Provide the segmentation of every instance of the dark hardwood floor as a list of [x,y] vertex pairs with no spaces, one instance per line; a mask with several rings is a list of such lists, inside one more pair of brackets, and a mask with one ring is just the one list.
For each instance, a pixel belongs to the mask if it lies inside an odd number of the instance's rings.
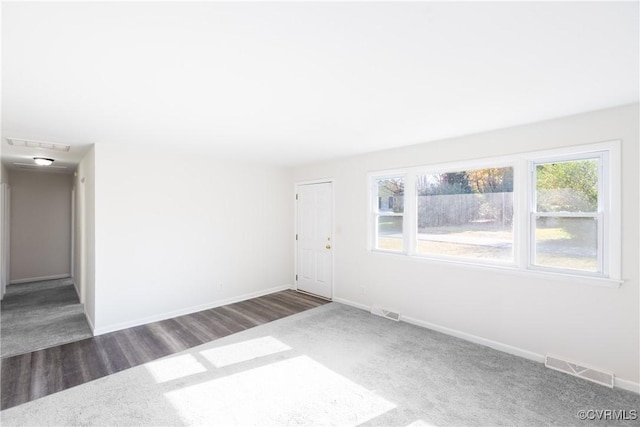
[[119,331],[29,353],[3,358],[0,366],[1,384],[0,390],[1,400],[0,409],[5,409],[121,371],[234,333],[325,304],[326,300],[288,290],[196,313]]

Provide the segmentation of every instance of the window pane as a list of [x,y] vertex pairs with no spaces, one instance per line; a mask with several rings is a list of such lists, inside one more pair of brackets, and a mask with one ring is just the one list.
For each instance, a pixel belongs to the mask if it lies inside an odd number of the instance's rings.
[[402,178],[385,178],[376,180],[378,195],[377,193],[378,207],[380,212],[387,212],[402,213],[404,210],[404,186],[405,180]]
[[403,249],[403,216],[379,216],[377,219],[377,249],[393,250],[402,251]]
[[417,253],[509,261],[513,261],[513,168],[508,168],[491,168],[449,173],[421,175],[417,177],[418,207],[418,218]]
[[584,160],[540,164],[536,165],[537,207],[537,212],[597,212],[598,208],[598,159],[588,159]]
[[598,272],[597,247],[597,218],[574,218],[540,217],[536,219],[535,242],[535,265]]

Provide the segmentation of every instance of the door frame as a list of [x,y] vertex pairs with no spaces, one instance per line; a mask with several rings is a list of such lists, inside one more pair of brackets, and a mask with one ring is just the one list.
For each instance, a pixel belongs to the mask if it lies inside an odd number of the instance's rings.
[[0,300],[2,300],[6,292],[6,288],[10,282],[10,251],[11,209],[11,188],[9,183],[4,182],[0,184]]
[[[329,183],[331,184],[331,203],[332,203],[330,215],[331,215],[331,236],[332,240],[331,261],[331,298],[328,299],[332,301],[335,295],[335,258],[334,254],[335,244],[335,190],[334,192],[335,182],[334,178],[323,178],[325,179],[320,179],[297,181],[294,184],[294,208],[293,229],[294,263],[294,269],[292,277],[293,283],[292,289],[301,292],[305,292],[298,289],[298,282],[296,279],[298,263],[298,242],[295,235],[298,233],[298,206],[296,197],[300,186]],[[318,296],[318,298],[324,298],[319,296]]]

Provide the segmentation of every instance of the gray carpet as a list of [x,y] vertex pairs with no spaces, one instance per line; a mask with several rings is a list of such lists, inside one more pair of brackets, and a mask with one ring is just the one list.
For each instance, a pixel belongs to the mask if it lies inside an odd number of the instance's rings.
[[79,300],[71,278],[55,280],[9,285],[0,307],[0,356],[4,357],[19,354],[83,339],[93,336],[83,312],[83,308]]
[[615,422],[581,421],[576,417],[577,411],[592,409],[639,410],[640,396],[622,390],[610,389],[550,370],[539,364],[445,335],[404,323],[396,323],[344,305],[333,303],[205,344],[198,347],[3,411],[0,415],[3,426],[32,425],[132,426],[241,425],[485,426],[606,425],[625,424]]

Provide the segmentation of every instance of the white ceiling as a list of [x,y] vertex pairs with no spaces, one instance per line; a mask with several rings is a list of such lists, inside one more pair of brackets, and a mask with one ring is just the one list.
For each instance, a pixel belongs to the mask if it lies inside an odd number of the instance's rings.
[[[452,137],[639,101],[639,33],[638,2],[538,3],[494,2],[327,3],[115,2],[107,3],[3,2],[2,11],[2,136],[33,139],[72,144],[67,162],[78,161],[89,143],[171,145],[177,150],[213,153],[217,156],[290,165]],[[2,154],[5,162],[32,156],[12,150],[3,137]]]

